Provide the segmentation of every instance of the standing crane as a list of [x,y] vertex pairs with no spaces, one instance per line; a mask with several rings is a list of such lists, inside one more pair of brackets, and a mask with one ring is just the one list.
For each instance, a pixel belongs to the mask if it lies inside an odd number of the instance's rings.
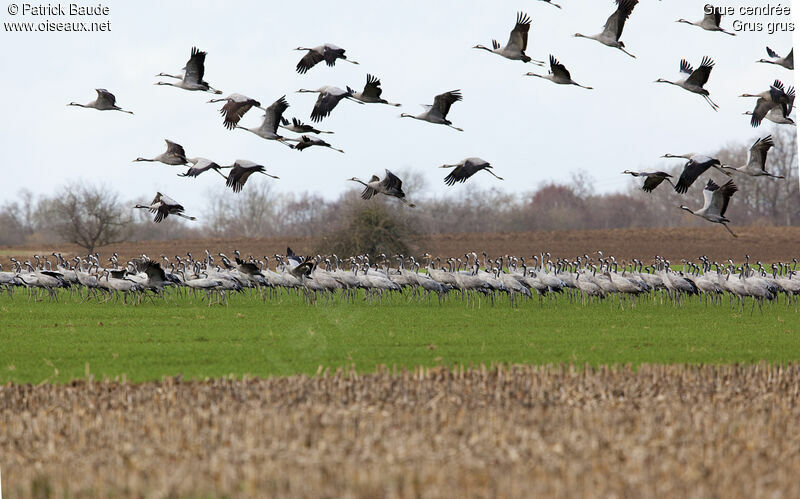
[[136,158],[133,162],[160,162],[164,164],[176,166],[177,165],[185,165],[189,161],[187,160],[184,148],[180,145],[167,139],[165,139],[167,146],[167,150],[163,153],[150,159],[141,157]]
[[790,70],[794,70],[793,59],[793,47],[790,51],[785,57],[781,57],[774,51],[771,48],[767,47],[766,48],[767,53],[770,59],[761,59],[755,62],[760,63],[774,64],[778,65]]
[[380,103],[398,107],[402,104],[389,102],[381,97],[382,92],[380,80],[373,75],[367,73],[366,83],[362,92],[357,92],[348,86],[347,90],[354,99],[364,103]]
[[399,116],[413,118],[419,120],[427,121],[436,124],[442,124],[455,129],[459,131],[463,131],[463,129],[453,126],[451,121],[447,120],[446,117],[453,103],[463,100],[460,90],[454,90],[435,96],[433,105],[423,105],[427,110],[421,114],[414,115],[403,113]]
[[159,223],[170,215],[178,216],[193,221],[197,219],[195,217],[184,215],[185,210],[183,206],[173,199],[159,192],[158,192],[150,205],[135,204],[134,209],[145,209],[156,215],[153,222]]
[[707,31],[714,31],[724,33],[728,35],[735,36],[735,33],[729,32],[720,27],[720,23],[722,16],[721,12],[710,4],[706,4],[704,7],[704,16],[702,20],[696,22],[692,22],[685,19],[680,19],[675,22],[697,26]]
[[328,117],[341,100],[348,99],[363,105],[363,102],[355,99],[352,94],[352,91],[348,90],[347,91],[335,86],[323,86],[316,90],[301,89],[296,92],[301,93],[319,93],[318,97],[310,117],[313,122],[320,122],[323,118]]
[[209,103],[226,102],[220,110],[220,114],[224,116],[223,124],[226,129],[233,130],[244,115],[253,107],[255,107],[266,111],[261,105],[259,101],[238,93],[234,93],[224,98],[212,99],[207,102]]
[[618,49],[633,58],[636,57],[625,50],[625,45],[620,39],[626,21],[629,17],[639,0],[616,0],[617,8],[609,17],[606,22],[603,32],[595,35],[588,36],[578,33],[574,35],[576,37],[587,38],[595,40],[607,46]]
[[296,70],[299,74],[304,74],[310,69],[320,62],[324,60],[329,67],[334,66],[337,59],[354,64],[360,64],[353,60],[349,60],[345,54],[345,49],[339,47],[333,44],[326,43],[322,45],[312,48],[297,47],[295,50],[309,52],[297,63]]
[[279,179],[279,177],[268,174],[264,166],[258,164],[248,160],[239,159],[235,161],[233,165],[229,166],[231,170],[227,178],[226,186],[231,188],[236,193],[240,193],[249,177],[255,173],[260,173],[265,175],[274,179]]
[[706,56],[702,59],[700,67],[696,70],[684,59],[681,60],[680,67],[680,72],[690,76],[676,81],[671,81],[661,78],[655,81],[678,86],[688,91],[701,95],[712,108],[715,112],[720,108],[710,98],[708,90],[702,87],[707,83],[715,62]]
[[737,237],[727,224],[731,221],[724,216],[728,206],[731,197],[738,189],[732,179],[720,187],[713,180],[709,180],[703,191],[704,199],[704,206],[698,210],[694,211],[682,204],[679,208],[699,217],[714,223],[718,223],[724,226],[733,237]]
[[492,39],[492,49],[479,44],[472,48],[482,49],[496,54],[510,60],[520,60],[525,63],[532,62],[539,65],[543,65],[544,61],[536,61],[524,53],[527,48],[529,31],[531,24],[531,20],[529,16],[522,12],[518,12],[517,15],[516,23],[509,36],[509,40],[505,46],[501,47],[497,40]]
[[778,179],[784,179],[785,177],[781,175],[775,175],[766,171],[765,167],[768,150],[773,147],[774,143],[771,135],[759,139],[751,146],[749,154],[748,161],[745,165],[737,167],[722,165],[722,168],[734,171],[751,176],[766,176]]
[[592,87],[584,86],[571,79],[571,75],[564,65],[557,61],[553,55],[550,55],[550,69],[547,75],[540,75],[529,71],[525,76],[531,76],[549,80],[557,84],[575,85],[587,89],[592,89]]
[[221,94],[222,92],[211,87],[207,82],[203,80],[205,70],[204,65],[207,53],[198,49],[194,46],[191,50],[190,58],[186,64],[183,75],[181,76],[172,75],[164,73],[160,73],[155,76],[168,77],[180,80],[176,83],[160,81],[155,83],[157,85],[164,85],[176,87],[191,91],[204,91],[216,94]]
[[464,182],[476,173],[482,170],[486,171],[497,178],[503,181],[503,178],[498,176],[491,171],[492,165],[488,162],[480,158],[475,157],[471,157],[465,159],[458,163],[454,164],[445,164],[439,168],[455,168],[444,179],[445,184],[452,186],[457,182]]
[[406,194],[402,191],[402,180],[385,168],[385,175],[382,180],[374,174],[367,183],[355,177],[347,180],[357,182],[365,186],[361,195],[362,199],[369,200],[375,195],[379,194],[383,194],[391,197],[395,197],[410,207],[415,207],[415,204],[408,202],[405,198]]
[[106,110],[112,110],[119,111],[130,114],[135,114],[131,111],[125,110],[117,106],[115,96],[107,90],[103,89],[95,89],[97,94],[97,98],[87,104],[82,104],[74,102],[70,102],[67,106],[75,106],[87,108],[91,108],[103,111]]

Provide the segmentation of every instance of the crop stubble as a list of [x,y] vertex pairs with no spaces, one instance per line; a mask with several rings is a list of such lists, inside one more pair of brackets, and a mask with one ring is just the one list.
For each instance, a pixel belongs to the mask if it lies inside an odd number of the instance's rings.
[[7,385],[0,387],[0,445],[5,493],[10,497],[43,494],[154,496],[226,493],[235,496],[393,497],[558,496],[745,496],[800,495],[800,407],[800,365],[758,366],[641,366],[635,371],[628,368],[506,367],[449,370],[440,368],[391,373],[387,370],[362,375],[343,370],[318,376],[187,382],[171,378],[144,384],[81,381],[66,385]]

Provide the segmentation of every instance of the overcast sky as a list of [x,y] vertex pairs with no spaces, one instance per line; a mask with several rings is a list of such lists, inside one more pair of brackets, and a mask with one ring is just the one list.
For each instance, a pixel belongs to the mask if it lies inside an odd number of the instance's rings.
[[[0,123],[3,185],[0,202],[14,198],[18,185],[46,195],[70,180],[104,181],[127,199],[152,196],[158,189],[183,203],[191,214],[204,211],[209,188],[223,181],[212,173],[193,180],[175,176],[184,169],[155,163],[132,163],[137,156],[151,157],[163,152],[165,137],[184,145],[188,156],[203,156],[225,165],[240,157],[261,163],[281,180],[257,177],[250,182],[273,182],[280,192],[312,191],[331,199],[352,186],[347,177],[366,178],[385,169],[421,171],[434,194],[466,188],[444,186],[441,165],[477,155],[491,162],[504,182],[482,173],[468,182],[519,192],[530,191],[544,181],[569,179],[571,172],[586,169],[596,180],[597,191],[622,190],[629,180],[618,172],[654,166],[664,153],[710,152],[729,143],[749,142],[769,132],[769,124],[755,131],[742,113],[753,108],[754,100],[736,97],[743,92],[762,92],[776,77],[791,85],[794,75],[779,66],[754,63],[765,55],[766,44],[783,55],[791,48],[791,33],[767,34],[767,22],[791,22],[787,17],[723,17],[723,27],[732,31],[733,20],[764,23],[765,32],[741,32],[733,37],[674,22],[679,18],[702,19],[704,0],[642,0],[627,23],[621,39],[636,59],[591,40],[573,38],[573,33],[597,34],[616,6],[609,0],[560,0],[561,10],[539,1],[408,1],[395,3],[354,0],[337,3],[307,0],[300,2],[110,2],[109,33],[1,33],[0,65],[3,69],[4,118]],[[176,72],[185,65],[192,45],[208,52],[205,79],[225,94],[239,92],[260,100],[265,106],[285,94],[291,106],[285,116],[308,120],[316,95],[294,93],[299,89],[330,85],[362,88],[367,71],[381,78],[386,99],[404,104],[401,108],[343,102],[318,127],[337,132],[323,137],[347,154],[316,147],[300,153],[242,130],[224,130],[218,104],[207,104],[211,94],[153,85],[157,72]],[[527,12],[533,21],[527,54],[544,61],[553,53],[588,90],[521,76],[526,72],[547,70],[471,48],[476,44],[490,45],[493,37],[505,45],[519,9]],[[677,79],[681,57],[697,66],[706,54],[717,62],[706,87],[721,110],[715,113],[700,97],[673,86],[653,83],[658,77]],[[291,50],[298,46],[315,46],[327,42],[341,46],[361,65],[316,66],[303,76],[293,70],[303,53]],[[448,117],[465,132],[398,116],[402,112],[417,114],[440,92],[461,88],[465,100],[454,104]],[[136,115],[65,106],[70,100],[85,103],[95,99],[94,88],[106,88],[116,95],[118,104]],[[253,110],[241,122],[249,128],[260,124],[261,111]],[[2,9],[3,21],[44,21],[44,17],[10,16]],[[761,5],[753,0],[725,5]],[[89,20],[63,17],[48,20]]]

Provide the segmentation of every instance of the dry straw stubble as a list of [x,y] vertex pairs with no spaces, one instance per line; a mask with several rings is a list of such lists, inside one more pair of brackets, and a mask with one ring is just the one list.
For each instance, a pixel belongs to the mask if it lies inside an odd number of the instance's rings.
[[425,369],[396,373],[385,370],[363,376],[346,370],[319,376],[192,382],[169,379],[154,383],[75,382],[68,385],[6,385],[0,388],[0,440],[5,494],[24,497],[48,491],[54,496],[81,493],[91,496],[158,496],[222,493],[238,496],[332,497],[629,496],[800,496],[800,407],[800,365],[715,367],[641,366],[638,370],[598,368],[509,367],[469,369]]

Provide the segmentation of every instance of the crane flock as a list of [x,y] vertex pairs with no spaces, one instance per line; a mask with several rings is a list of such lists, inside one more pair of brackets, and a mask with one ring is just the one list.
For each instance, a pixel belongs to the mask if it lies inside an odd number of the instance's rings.
[[[264,109],[260,100],[238,93],[231,93],[226,97],[212,98],[208,103],[222,103],[223,127],[228,130],[244,129],[259,137],[299,151],[315,147],[345,152],[317,136],[334,133],[304,123],[296,117],[284,117],[290,106],[285,94]],[[770,135],[758,139],[751,150],[748,162],[742,166],[723,165],[719,160],[699,153],[662,156],[666,158],[679,158],[686,161],[679,179],[673,183],[671,175],[663,171],[641,172],[626,170],[622,173],[644,178],[643,191],[652,192],[666,180],[678,194],[684,194],[697,179],[712,168],[728,176],[734,173],[758,177],[783,178],[767,171],[767,152],[773,144]],[[212,170],[224,177],[227,186],[238,194],[252,174],[259,173],[278,179],[267,173],[263,162],[240,159],[229,167],[204,157],[188,157],[180,144],[167,140],[167,151],[152,158],[138,158],[134,161],[158,162],[174,166],[192,165],[181,177],[193,178]],[[383,98],[381,80],[372,73],[367,73],[363,90],[326,85],[315,89],[300,88],[296,93],[317,93],[309,118],[315,124],[330,116],[343,100],[361,104],[401,105]],[[776,78],[765,92],[740,95],[757,99],[754,109],[748,113],[752,127],[758,127],[765,119],[777,124],[794,125],[790,115],[794,106],[795,91]],[[544,66],[545,62],[532,58],[529,36],[534,23],[530,15],[519,11],[505,46],[493,39],[490,47],[478,44],[471,48],[487,51],[509,60]],[[161,72],[155,84],[215,94],[223,93],[205,81],[207,52],[193,47],[186,65],[176,74]],[[706,87],[716,63],[710,56],[703,56],[697,69],[686,59],[681,59],[679,66],[681,77],[676,80],[659,78],[654,82],[670,84],[701,96],[714,111],[720,110]],[[591,36],[575,33],[575,37],[590,39],[620,51],[635,59],[622,40],[624,28],[640,0],[615,0],[615,8],[606,21],[602,32]],[[732,180],[721,186],[709,179],[703,191],[705,202],[703,208],[693,211],[682,204],[678,207],[708,221],[722,224],[733,236],[724,213],[737,189]],[[449,127],[464,132],[447,117],[453,105],[465,99],[460,89],[438,93],[420,115],[403,112],[399,116]],[[328,67],[335,67],[337,61],[358,64],[347,56],[345,49],[330,42],[312,48],[300,46],[295,50],[306,52],[294,67],[298,74],[305,75],[324,61]],[[347,179],[365,185],[362,197],[367,200],[378,194],[394,197],[410,208],[416,205],[406,199],[401,180],[387,168],[382,179],[374,174],[367,183],[355,177]],[[449,166],[455,169],[443,178],[446,186],[464,182],[482,169],[501,180],[488,161],[473,157]],[[549,80],[557,84],[593,89],[572,79],[571,71],[550,53],[548,74],[527,72],[522,75]],[[722,13],[710,5],[705,5],[703,19],[695,22],[680,18],[677,22],[695,26],[707,31],[736,36],[722,28]],[[97,89],[97,99],[85,105],[71,102],[72,106],[133,113],[117,106],[115,96],[107,90]],[[173,212],[179,204],[166,202],[160,193],[147,208],[156,213],[155,222],[160,222],[169,214],[182,215],[183,208]],[[784,56],[767,46],[767,58],[755,62],[793,70],[793,49]],[[249,128],[238,124],[251,109],[261,109],[264,113],[260,126]],[[279,128],[294,133],[299,137],[285,137],[279,133]],[[540,0],[561,10],[562,6],[547,0]]]
[[[599,251],[594,258],[585,254],[570,258],[553,258],[550,253],[533,254],[528,260],[525,256],[500,255],[494,258],[473,252],[443,260],[426,253],[420,260],[402,255],[357,255],[341,258],[336,255],[300,257],[287,248],[286,255],[243,258],[239,251],[233,250],[233,259],[222,253],[214,255],[207,249],[203,258],[195,259],[191,253],[171,259],[164,255],[153,261],[146,254],[122,263],[116,253],[103,263],[97,253],[68,260],[59,253],[52,253],[53,262],[47,256],[33,255],[34,263],[10,258],[13,270],[5,272],[0,264],[0,291],[5,290],[9,299],[14,299],[17,290],[27,290],[28,300],[57,299],[66,294],[74,299],[139,303],[144,300],[169,299],[180,296],[197,297],[208,301],[208,305],[226,303],[232,293],[268,300],[286,292],[313,304],[321,297],[328,303],[337,298],[353,303],[358,297],[373,304],[399,298],[411,301],[462,300],[468,304],[487,300],[493,305],[503,296],[515,307],[536,296],[540,305],[557,304],[559,300],[585,304],[605,300],[612,305],[635,307],[638,301],[650,299],[655,303],[678,306],[693,297],[701,297],[706,305],[723,305],[727,295],[729,307],[744,310],[747,299],[751,300],[751,312],[765,303],[775,303],[782,294],[788,306],[797,302],[800,286],[796,260],[765,265],[759,261],[752,263],[747,255],[742,263],[712,261],[703,255],[694,262],[684,259],[676,266],[663,257],[654,256],[651,264],[636,258],[620,261]],[[709,216],[715,204],[727,202],[723,191],[736,188],[729,183],[721,187],[714,185],[707,187],[711,200],[694,215]],[[182,216],[180,206],[161,194],[151,206],[140,206],[164,216],[175,214]]]

